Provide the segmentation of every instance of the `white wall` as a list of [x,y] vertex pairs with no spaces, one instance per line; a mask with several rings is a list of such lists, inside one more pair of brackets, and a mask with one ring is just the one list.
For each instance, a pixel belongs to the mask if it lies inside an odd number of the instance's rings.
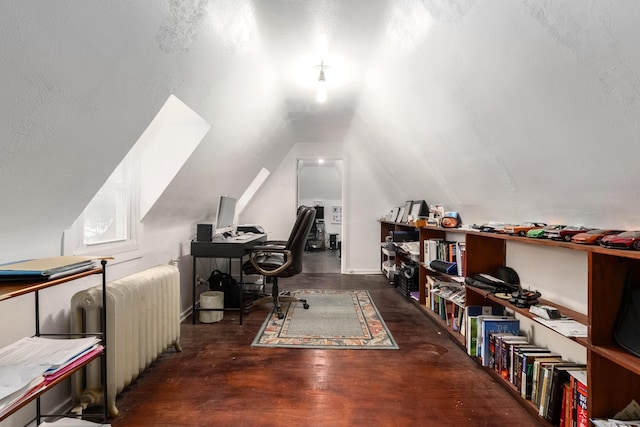
[[263,225],[270,239],[286,239],[289,235],[295,219],[297,204],[297,159],[308,159],[321,157],[328,158],[342,158],[342,144],[297,143],[287,154],[277,169],[273,171],[261,190],[251,202],[239,219],[239,223],[255,223]]

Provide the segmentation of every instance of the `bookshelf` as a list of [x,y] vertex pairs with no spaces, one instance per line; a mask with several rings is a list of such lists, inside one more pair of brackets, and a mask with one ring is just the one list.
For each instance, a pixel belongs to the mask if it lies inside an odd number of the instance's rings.
[[[386,238],[396,231],[416,231],[417,229],[415,226],[410,224],[385,221],[380,221],[381,226],[380,243],[385,242]],[[400,267],[402,262],[409,260],[409,254],[398,253],[391,255],[381,247],[381,266],[383,266],[385,261],[395,262],[396,268]],[[384,276],[390,277],[388,273],[382,267]]]
[[[35,306],[35,336],[64,338],[69,337],[75,337],[79,334],[45,334],[40,332],[40,326],[39,291],[53,287],[91,275],[100,274],[102,279],[103,308],[106,304],[106,259],[101,259],[101,267],[51,280],[33,281],[18,281],[4,282],[0,288],[0,303],[22,295],[33,294]],[[40,424],[41,418],[52,416],[58,417],[66,414],[41,414],[40,397],[57,385],[65,381],[92,361],[101,357],[101,366],[104,390],[107,386],[106,381],[107,364],[106,357],[106,310],[102,310],[102,320],[103,330],[99,335],[103,347],[102,352],[85,360],[67,372],[61,375],[51,382],[41,384],[27,393],[18,401],[0,411],[0,423],[31,402],[36,401],[36,424]],[[106,393],[103,393],[103,414],[95,414],[106,422],[108,418],[106,400]]]
[[[459,332],[452,330],[441,317],[425,306],[426,298],[427,275],[441,274],[430,270],[424,259],[424,241],[430,239],[446,239],[449,233],[460,233],[464,235],[466,250],[464,265],[465,276],[481,273],[496,274],[497,268],[506,265],[507,251],[507,242],[516,241],[525,245],[533,245],[545,251],[549,248],[557,248],[561,251],[574,251],[585,252],[587,257],[586,270],[587,308],[586,313],[576,311],[550,300],[540,299],[540,303],[557,307],[561,313],[588,326],[588,338],[568,338],[557,333],[558,340],[569,339],[586,349],[588,386],[587,404],[589,417],[594,418],[612,417],[634,399],[640,402],[640,359],[619,346],[613,338],[615,325],[627,275],[631,269],[640,264],[640,251],[627,251],[565,242],[467,230],[421,227],[419,231],[420,241],[420,288],[419,305],[429,317],[451,335],[457,343],[464,347],[464,339]],[[517,308],[505,300],[497,298],[486,291],[472,287],[466,287],[465,301],[467,305],[502,305],[512,312],[529,319],[534,319],[527,309]],[[531,402],[520,398],[514,390],[514,397],[521,400],[525,407],[535,413],[536,408]],[[506,388],[514,388],[497,375],[495,380],[504,382]],[[544,328],[550,330],[541,324],[535,323],[535,328]]]

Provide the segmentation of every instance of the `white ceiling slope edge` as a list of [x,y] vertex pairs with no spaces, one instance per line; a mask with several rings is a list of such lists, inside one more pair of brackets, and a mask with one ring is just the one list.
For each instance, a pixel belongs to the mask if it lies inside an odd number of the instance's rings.
[[[193,222],[208,216],[219,194],[241,194],[262,167],[275,172],[296,143],[345,144],[345,222],[353,239],[377,238],[375,217],[408,199],[422,198],[461,212],[464,222],[536,220],[638,229],[640,176],[637,172],[640,94],[639,3],[631,0],[549,1],[402,0],[304,1],[282,0],[57,1],[45,2],[11,0],[0,4],[1,69],[0,142],[0,235],[3,242],[0,259],[19,252],[31,256],[48,255],[59,246],[59,238],[134,144],[172,93],[213,126],[152,207],[153,221]],[[339,82],[339,66],[328,73],[329,99],[322,106],[314,103],[313,81],[303,84],[291,74],[306,61],[309,68],[331,58],[350,72],[350,82],[331,88],[331,72]],[[347,256],[355,269],[372,254],[362,251]],[[325,35],[326,50],[317,50],[317,34]],[[27,242],[46,241],[35,250]]]

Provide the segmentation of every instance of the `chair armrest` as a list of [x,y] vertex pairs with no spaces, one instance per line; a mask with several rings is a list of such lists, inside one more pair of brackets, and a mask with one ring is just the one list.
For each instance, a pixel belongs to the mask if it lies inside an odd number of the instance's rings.
[[284,253],[285,249],[287,248],[283,245],[279,245],[263,244],[264,245],[255,246],[251,248],[251,252],[273,253]]
[[[292,255],[290,250],[283,248],[276,247],[272,246],[254,246],[249,254],[250,261],[254,268],[263,275],[270,276],[275,276],[279,274],[290,266],[292,262]],[[265,253],[273,253],[280,254],[284,255],[284,264],[273,270],[266,270],[259,265],[256,260],[256,256]]]

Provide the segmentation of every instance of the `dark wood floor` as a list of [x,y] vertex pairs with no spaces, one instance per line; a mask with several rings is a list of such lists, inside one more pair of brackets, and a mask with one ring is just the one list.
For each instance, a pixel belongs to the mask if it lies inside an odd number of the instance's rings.
[[399,345],[401,350],[320,350],[252,348],[250,344],[269,312],[269,307],[265,305],[246,315],[244,325],[239,325],[237,312],[226,312],[220,323],[192,325],[190,319],[182,325],[182,352],[167,351],[117,398],[120,417],[111,420],[112,426],[388,426],[535,426],[539,423],[502,387],[465,354],[463,350],[433,324],[414,304],[403,297],[379,275],[342,275],[335,273],[307,273],[281,280],[281,288],[368,289],[381,314]]

